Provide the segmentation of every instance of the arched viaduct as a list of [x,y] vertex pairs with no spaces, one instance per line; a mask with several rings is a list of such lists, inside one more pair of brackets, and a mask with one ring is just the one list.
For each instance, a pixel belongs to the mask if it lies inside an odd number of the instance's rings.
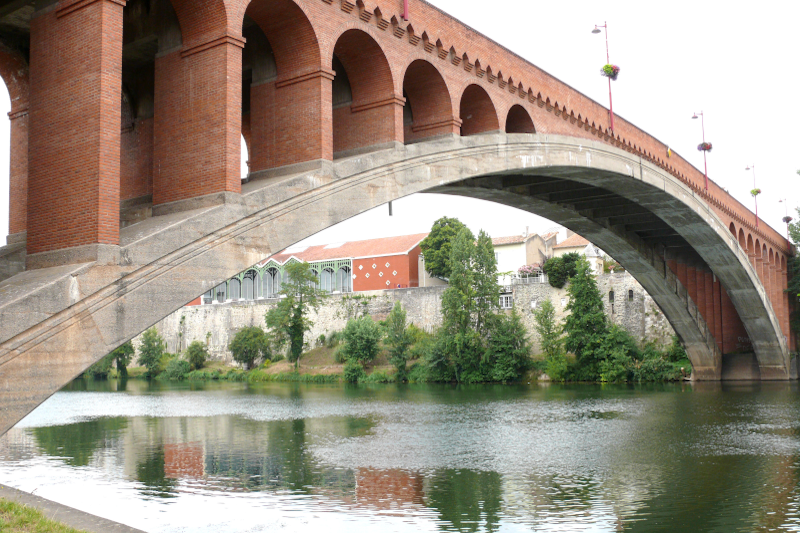
[[[607,109],[423,1],[411,1],[411,21],[401,20],[402,1],[382,0],[69,0],[37,2],[0,0],[0,72],[12,96],[11,237],[0,255],[0,342],[0,434],[99,357],[221,281],[300,239],[382,203],[424,190],[484,198],[539,213],[588,237],[614,256],[645,286],[669,318],[691,356],[697,379],[721,379],[729,354],[755,353],[753,368],[736,375],[768,379],[789,379],[789,298],[784,294],[789,248],[785,240],[714,183],[704,190],[702,174],[662,143],[618,117],[611,132]],[[244,186],[239,177],[240,136],[248,145],[250,176]]]

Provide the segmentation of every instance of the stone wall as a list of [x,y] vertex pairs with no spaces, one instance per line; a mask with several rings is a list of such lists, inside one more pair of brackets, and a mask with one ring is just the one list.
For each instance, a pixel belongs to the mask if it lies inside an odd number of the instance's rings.
[[[219,304],[185,307],[157,323],[156,327],[165,340],[169,352],[183,351],[193,340],[206,341],[212,358],[231,362],[231,356],[227,346],[240,328],[251,326],[265,327],[264,314],[278,303],[277,299],[231,302]],[[400,301],[407,314],[407,321],[427,331],[432,331],[441,324],[441,296],[446,287],[438,286],[345,294],[331,295],[311,318],[314,325],[307,337],[307,343],[317,339],[320,335],[342,330],[350,318],[366,314],[371,315],[376,321],[385,319],[396,302]],[[631,275],[623,273],[603,275],[597,278],[599,290],[603,299],[607,315],[613,323],[621,325],[636,338],[664,344],[670,343],[673,330],[656,304]],[[530,334],[534,347],[538,351],[538,337],[535,332],[533,310],[546,299],[552,301],[559,321],[566,317],[567,289],[556,289],[547,284],[513,285],[514,304]],[[610,290],[614,291],[613,311],[608,295]],[[132,341],[137,348],[141,341],[140,335]],[[628,290],[633,290],[633,301],[628,300]]]

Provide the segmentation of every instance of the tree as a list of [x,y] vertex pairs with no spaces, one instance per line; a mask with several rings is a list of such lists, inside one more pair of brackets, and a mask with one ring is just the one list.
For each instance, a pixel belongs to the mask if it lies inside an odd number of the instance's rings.
[[386,335],[385,342],[389,349],[390,362],[394,365],[397,370],[397,381],[403,381],[406,377],[406,365],[409,354],[409,348],[414,341],[406,326],[406,312],[402,307],[401,303],[397,301],[387,318],[385,324]]
[[425,260],[425,268],[432,276],[444,279],[449,279],[451,270],[450,265],[450,256],[453,242],[460,231],[466,226],[457,219],[453,218],[443,217],[435,221],[428,236],[420,243],[420,248]]
[[143,335],[142,343],[139,349],[139,354],[138,363],[146,368],[145,375],[147,379],[153,379],[161,370],[161,359],[165,351],[164,339],[160,335],[154,327],[147,330]]
[[[263,329],[257,326],[241,328],[236,334],[229,346],[234,361],[245,366],[249,370],[253,368],[255,361],[262,357],[268,359],[271,354],[269,344],[269,340]],[[190,345],[190,350],[195,343],[202,344],[196,341]]]
[[475,311],[474,315],[475,329],[482,336],[488,335],[492,316],[499,310],[500,290],[498,283],[497,263],[491,237],[481,229],[478,237],[472,262],[473,273],[473,281],[475,289]]
[[346,361],[357,361],[362,364],[373,361],[377,355],[379,350],[379,344],[381,337],[381,330],[379,325],[373,321],[369,315],[365,315],[359,318],[349,320],[343,332],[345,342],[340,350],[343,357]]
[[519,315],[513,309],[511,315],[500,314],[494,315],[490,318],[491,325],[487,348],[485,354],[486,363],[491,367],[491,379],[503,382],[518,380],[530,366],[530,357],[531,349],[526,330]]
[[305,333],[311,329],[313,323],[307,316],[310,309],[318,309],[322,293],[317,287],[317,279],[308,263],[302,262],[290,262],[286,267],[287,281],[282,284],[281,294],[284,296],[276,306],[265,315],[267,327],[271,329],[276,346],[280,348],[288,344],[288,350],[287,359],[294,364],[296,370],[303,349]]
[[106,380],[111,370],[114,358],[112,354],[108,354],[84,371],[83,375],[87,378],[99,380]]
[[[797,333],[800,333],[800,256],[796,255],[788,259],[787,264],[787,268],[789,272],[789,279],[786,291],[789,295],[790,302],[794,302],[794,310],[791,314],[791,329]],[[800,245],[800,209],[796,209],[798,220],[789,224],[788,229],[790,239],[795,246]]]
[[534,313],[535,329],[540,338],[540,348],[546,359],[551,358],[562,352],[561,326],[557,323],[555,316],[555,308],[550,300],[544,300],[542,304]]
[[111,357],[115,360],[119,378],[125,380],[128,376],[127,367],[130,363],[135,352],[134,348],[130,340],[111,352]]
[[203,368],[209,356],[205,343],[198,341],[193,341],[188,347],[186,352],[188,361],[192,370],[199,370]]
[[556,288],[562,288],[566,283],[570,279],[577,273],[576,264],[584,258],[577,252],[570,252],[570,253],[548,259],[543,266],[543,271],[548,277],[549,284]]
[[565,345],[566,350],[576,355],[578,364],[578,379],[594,380],[599,376],[598,359],[603,356],[598,350],[607,332],[607,325],[602,300],[589,264],[584,259],[577,264],[577,273],[572,279],[567,291],[569,296],[569,302],[566,309],[571,313],[566,317],[564,328],[566,334]]

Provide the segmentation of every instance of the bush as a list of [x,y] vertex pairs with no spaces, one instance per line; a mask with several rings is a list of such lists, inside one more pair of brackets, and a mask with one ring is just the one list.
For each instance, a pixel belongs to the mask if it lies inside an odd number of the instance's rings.
[[409,354],[409,348],[413,340],[406,327],[406,313],[402,308],[400,302],[396,302],[385,323],[386,333],[386,338],[385,343],[389,349],[390,362],[394,365],[397,370],[397,380],[401,381],[405,380],[406,370],[406,365]]
[[174,356],[166,365],[165,373],[167,378],[172,381],[177,381],[186,379],[190,371],[190,362]]
[[326,338],[325,334],[320,334],[318,338],[317,337],[316,346],[318,347],[325,346],[326,344]]
[[343,376],[345,382],[350,383],[357,383],[366,376],[363,366],[356,360],[352,359],[348,359],[344,367]]
[[326,346],[329,348],[333,348],[339,345],[342,341],[343,335],[341,331],[335,331],[328,334],[326,341]]
[[559,352],[552,355],[545,360],[545,372],[552,381],[559,382],[563,382],[567,380],[570,373],[570,367],[569,362],[566,356],[563,352]]
[[107,379],[112,367],[113,362],[115,358],[113,352],[112,352],[101,359],[94,364],[85,371],[84,370],[83,376],[90,379],[101,380]]
[[152,379],[162,371],[161,361],[165,350],[164,341],[155,328],[150,328],[144,333],[142,343],[139,349],[138,363],[146,368],[145,377],[148,379]]
[[531,350],[525,327],[516,311],[512,310],[511,315],[500,314],[493,317],[490,324],[490,334],[484,360],[491,368],[491,378],[495,381],[505,382],[518,380],[530,366],[531,362],[530,356]]
[[361,381],[365,383],[382,383],[380,384],[393,383],[395,380],[395,378],[386,374],[385,372],[381,371],[376,371],[363,378]]
[[427,365],[423,363],[415,363],[408,369],[407,378],[408,381],[414,383],[423,383],[429,381],[429,374]]
[[349,320],[344,331],[344,335],[345,345],[340,349],[343,359],[357,361],[364,363],[373,361],[377,355],[379,350],[379,344],[381,337],[381,330],[379,325],[373,321],[369,315],[358,318]]
[[554,257],[546,261],[543,267],[543,271],[548,277],[549,284],[556,288],[562,288],[577,272],[577,264],[581,261],[582,256],[576,252],[572,252],[558,257]]
[[187,358],[192,370],[199,370],[204,367],[209,355],[205,343],[198,341],[193,341],[188,347],[186,352]]
[[268,337],[264,331],[259,327],[246,327],[239,330],[233,340],[229,345],[234,361],[245,366],[248,370],[252,369],[256,360],[262,357],[269,360],[271,354]]

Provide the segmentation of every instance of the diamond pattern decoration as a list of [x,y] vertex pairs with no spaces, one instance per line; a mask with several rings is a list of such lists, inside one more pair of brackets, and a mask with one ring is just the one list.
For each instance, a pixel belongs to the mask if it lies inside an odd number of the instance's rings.
[[353,273],[352,278],[354,281],[357,277],[357,275],[355,274],[354,275]]
[[374,263],[372,266],[373,269],[376,269],[377,267],[376,263],[375,265]]
[[397,270],[393,271],[393,275],[396,276],[397,276],[397,271],[395,271]]
[[385,265],[387,268],[390,267],[390,263],[388,261]]
[[362,270],[363,269],[363,265],[359,265],[359,270]]
[[384,273],[383,275],[383,272],[380,272],[379,275],[381,277],[383,277]]
[[387,287],[388,286],[390,286],[390,282],[388,279],[386,282]]
[[369,279],[370,275],[368,272],[365,276],[366,276],[367,279],[368,277]]

